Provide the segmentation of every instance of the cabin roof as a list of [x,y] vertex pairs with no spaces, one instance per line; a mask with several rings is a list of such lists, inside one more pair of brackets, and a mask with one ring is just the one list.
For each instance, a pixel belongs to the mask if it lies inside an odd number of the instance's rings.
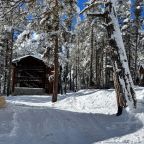
[[25,59],[30,57],[38,60],[44,63],[44,62],[41,57],[40,57],[33,55],[24,55],[26,56],[19,57],[15,59],[12,60],[12,63],[15,64],[19,63],[21,60]]

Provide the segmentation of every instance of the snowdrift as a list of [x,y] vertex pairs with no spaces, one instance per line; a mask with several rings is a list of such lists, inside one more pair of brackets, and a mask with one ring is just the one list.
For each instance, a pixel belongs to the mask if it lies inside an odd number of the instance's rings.
[[139,143],[143,144],[144,140],[144,129],[143,125],[144,115],[144,109],[142,106],[144,94],[144,88],[137,88],[136,92],[138,96],[138,109],[131,111],[124,111],[123,115],[119,117],[115,117],[116,109],[116,104],[115,93],[113,89],[105,90],[82,90],[76,93],[70,93],[66,95],[60,96],[58,102],[53,104],[50,96],[30,96],[8,97],[6,102],[8,103],[6,108],[0,109],[0,144],[85,144],[108,143],[112,144],[115,143],[132,144]]

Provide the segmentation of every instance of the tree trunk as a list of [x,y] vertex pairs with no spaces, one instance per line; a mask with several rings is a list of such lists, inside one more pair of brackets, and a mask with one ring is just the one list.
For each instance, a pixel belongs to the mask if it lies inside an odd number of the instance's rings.
[[8,76],[7,80],[8,78],[7,83],[7,95],[8,97],[11,93],[11,79],[12,65],[12,54],[13,50],[12,52],[13,44],[13,31],[12,31],[8,33],[8,40],[9,52],[9,56],[8,69]]
[[90,74],[89,87],[92,87],[93,85],[93,41],[94,37],[93,30],[93,26],[91,26],[91,50],[90,63]]
[[[113,67],[116,79],[115,86],[116,91],[119,99],[123,99],[126,103],[126,100],[128,103],[127,97],[130,101],[133,100],[134,107],[136,107],[136,97],[134,89],[133,83],[129,69],[127,58],[123,42],[119,26],[118,21],[117,19],[114,5],[114,1],[113,1],[106,3],[106,5],[105,20],[107,25],[106,27],[108,35],[110,48],[110,55],[113,63]],[[125,103],[123,104],[122,102],[122,106],[125,107]],[[116,85],[118,85],[118,89],[117,87]],[[119,104],[118,102],[118,106],[119,108]]]
[[60,66],[59,70],[60,68],[59,72],[60,70],[59,77],[59,85],[61,96],[63,93],[63,88],[62,75],[62,66]]
[[[54,50],[54,78],[53,87],[53,91],[52,102],[56,102],[57,101],[58,87],[58,79],[59,77],[58,74],[59,76],[58,71],[59,67],[58,60],[58,51],[59,45],[58,34],[56,34],[54,37],[54,41],[55,45]],[[59,17],[58,8],[59,10],[58,6],[58,2],[59,1],[55,0],[55,6],[56,10],[54,14],[55,25],[55,29],[53,29],[57,32],[58,32],[59,28]]]
[[[136,80],[138,76],[137,75],[138,72],[136,71],[138,71],[137,66],[138,52],[138,38],[139,32],[138,31],[138,27],[136,25],[136,40],[135,53],[135,67],[134,78],[134,82],[136,85]],[[137,24],[138,24],[138,23],[137,22]]]
[[78,73],[80,73],[79,69],[80,67],[79,62],[80,64],[80,54],[79,45],[80,41],[79,43],[80,39],[79,41],[79,36],[78,34],[77,41],[77,45],[76,58],[76,92],[80,87],[80,83],[81,85],[80,78],[80,74]]
[[8,47],[9,49],[8,45],[8,41],[6,38],[5,43],[5,49],[6,47],[5,54],[4,67],[4,78],[3,85],[4,83],[3,90],[3,94],[6,95],[7,95],[7,90],[6,92],[7,88],[7,84],[8,70],[8,52],[9,54],[8,50],[9,52]]
[[106,87],[107,82],[106,84],[107,80],[106,77],[107,79],[106,74],[106,70],[107,62],[106,64],[107,56],[107,55],[104,42],[103,40],[103,47],[104,45],[103,53],[104,51],[103,58],[103,71],[102,69],[103,73],[103,88],[107,88]]
[[97,45],[98,45],[96,40],[95,53],[95,70],[96,84],[96,88],[98,88],[98,54]]
[[69,82],[69,89],[71,92],[72,88],[72,75],[71,70],[72,72],[71,67],[70,65],[69,67],[69,73],[70,77]]
[[52,102],[56,102],[57,100],[58,86],[58,66],[59,68],[58,61],[58,36],[55,36],[55,41],[54,56],[54,76],[53,89],[53,93]]
[[[64,71],[64,85],[65,83],[64,91],[66,95],[67,91],[68,80],[69,66],[68,62],[66,62],[66,65]],[[69,59],[69,48],[67,46],[67,59]]]
[[118,111],[117,112],[117,116],[121,115],[122,113],[123,107],[126,107],[126,100],[122,97],[120,89],[120,85],[118,79],[117,80],[118,76],[115,75],[118,73],[114,72],[113,76],[115,89],[116,95],[117,105]]

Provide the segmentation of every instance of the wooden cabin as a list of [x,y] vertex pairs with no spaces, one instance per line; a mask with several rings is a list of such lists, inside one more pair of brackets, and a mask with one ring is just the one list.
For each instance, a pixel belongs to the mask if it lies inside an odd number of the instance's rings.
[[34,56],[29,55],[27,56],[21,57],[12,61],[12,94],[15,95],[26,95],[32,94],[37,95],[46,93],[48,94],[52,93],[53,87],[53,81],[48,78],[53,75],[53,68],[48,67],[44,62],[43,60]]

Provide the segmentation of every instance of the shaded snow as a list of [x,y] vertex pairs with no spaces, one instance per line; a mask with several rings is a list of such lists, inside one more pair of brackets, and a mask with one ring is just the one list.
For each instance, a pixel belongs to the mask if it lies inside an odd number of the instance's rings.
[[130,144],[134,144],[138,143],[143,144],[144,140],[144,129],[143,125],[144,115],[144,88],[137,87],[136,92],[138,96],[138,109],[131,111],[124,111],[123,115],[119,117],[115,117],[116,109],[116,102],[115,93],[113,89],[105,90],[81,90],[76,93],[70,93],[66,95],[58,96],[58,103],[51,103],[51,96],[26,96],[8,97],[7,100],[8,103],[6,108],[0,110],[0,144],[96,144],[100,143],[103,144],[108,143],[113,144],[117,143]]

